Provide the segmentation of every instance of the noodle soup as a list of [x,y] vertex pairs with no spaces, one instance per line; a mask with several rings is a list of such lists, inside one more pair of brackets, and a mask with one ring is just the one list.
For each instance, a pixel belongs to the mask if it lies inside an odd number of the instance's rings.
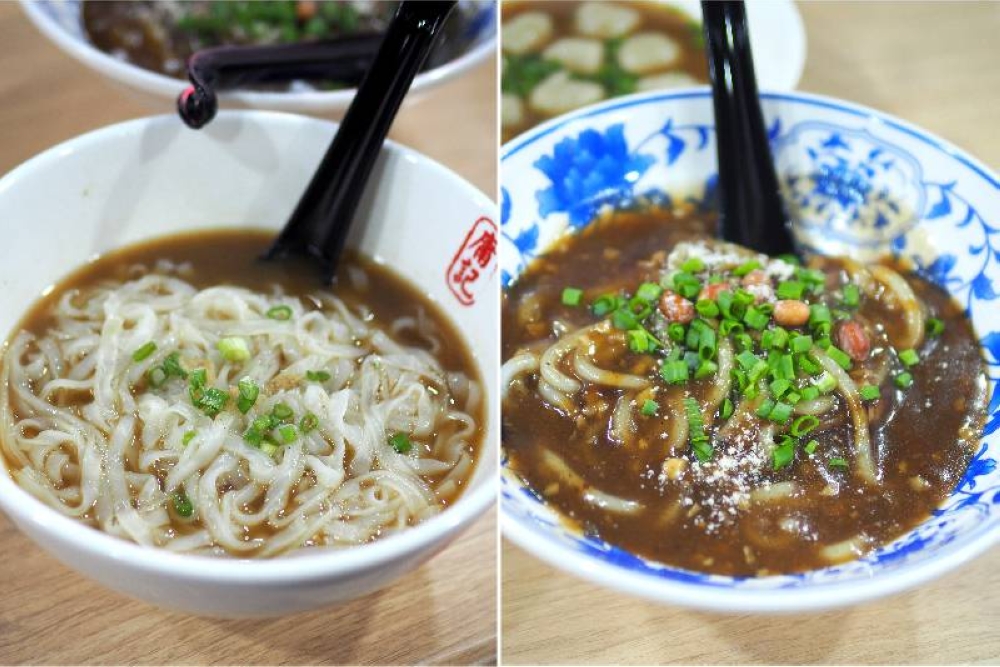
[[888,265],[862,266],[848,259],[816,258],[804,267],[710,239],[715,223],[706,217],[655,212],[614,214],[563,240],[526,268],[502,299],[503,445],[511,469],[577,528],[645,558],[693,570],[728,575],[755,576],[802,571],[849,560],[890,541],[924,520],[952,491],[968,465],[984,420],[986,378],[977,340],[961,308],[932,283]]
[[460,337],[434,305],[385,268],[355,255],[344,262],[335,289],[318,289],[312,266],[256,260],[271,241],[270,233],[215,230],[170,237],[114,251],[85,266],[47,292],[15,330],[7,344],[2,369],[3,453],[15,482],[56,510],[123,539],[179,552],[250,557],[276,556],[304,546],[349,546],[369,542],[410,527],[454,503],[472,475],[482,441],[484,400],[475,367]]

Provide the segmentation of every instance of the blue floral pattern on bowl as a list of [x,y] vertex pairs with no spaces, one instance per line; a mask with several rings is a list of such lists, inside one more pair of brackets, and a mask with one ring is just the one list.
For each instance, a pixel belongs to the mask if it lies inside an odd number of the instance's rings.
[[[796,238],[814,250],[865,259],[888,254],[908,260],[965,305],[982,342],[990,376],[988,419],[981,444],[953,495],[926,521],[894,542],[853,562],[806,573],[758,578],[734,578],[692,572],[641,559],[593,536],[575,534],[502,463],[501,502],[505,531],[539,556],[585,563],[575,570],[605,583],[628,580],[630,591],[711,608],[728,608],[727,591],[737,590],[744,609],[777,609],[840,604],[899,589],[944,570],[943,561],[956,563],[996,542],[1000,524],[1000,432],[1000,313],[996,301],[1000,288],[1000,181],[975,161],[926,133],[875,111],[824,98],[797,94],[764,94],[762,103],[786,204],[796,220]],[[585,226],[603,209],[630,206],[641,199],[667,205],[681,200],[712,207],[717,174],[711,106],[708,91],[633,95],[554,120],[503,147],[502,233],[501,268],[505,287],[557,238]],[[803,605],[790,597],[803,590],[834,589],[841,591]]]

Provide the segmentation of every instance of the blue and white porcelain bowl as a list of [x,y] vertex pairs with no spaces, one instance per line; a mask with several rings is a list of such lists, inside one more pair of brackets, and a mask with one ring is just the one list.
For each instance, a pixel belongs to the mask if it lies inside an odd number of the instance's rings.
[[[964,152],[929,133],[877,111],[830,98],[786,93],[763,95],[762,104],[780,179],[799,240],[821,252],[866,257],[888,254],[906,258],[965,305],[981,341],[990,376],[988,418],[982,440],[963,479],[941,508],[917,528],[857,561],[799,574],[750,578],[709,575],[647,561],[596,538],[573,533],[502,461],[502,523],[504,534],[516,544],[557,567],[610,588],[665,603],[729,612],[791,612],[847,605],[907,589],[962,565],[1000,540],[1000,392],[995,391],[1000,377],[1000,177]],[[561,117],[517,138],[502,148],[501,280],[506,287],[560,236],[586,226],[604,207],[619,207],[644,197],[663,203],[688,198],[711,206],[717,175],[711,95],[707,89],[627,97]]]

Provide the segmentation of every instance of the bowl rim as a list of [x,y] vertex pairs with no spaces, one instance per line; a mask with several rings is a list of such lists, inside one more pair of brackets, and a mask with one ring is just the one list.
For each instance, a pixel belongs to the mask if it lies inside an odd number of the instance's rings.
[[[18,524],[28,524],[95,560],[118,561],[140,572],[181,578],[193,582],[232,583],[251,582],[258,585],[319,581],[370,570],[419,552],[435,544],[446,545],[449,534],[468,527],[496,501],[499,485],[496,474],[486,475],[482,482],[464,491],[454,503],[435,516],[404,531],[370,543],[341,549],[326,549],[304,554],[300,549],[288,555],[264,559],[220,557],[176,553],[157,547],[144,546],[113,536],[60,513],[22,489],[10,476],[5,462],[0,461],[0,509]],[[166,114],[133,119],[99,128],[61,142],[28,159],[0,178],[0,195],[74,151],[156,126],[176,126],[176,115]],[[482,206],[495,206],[492,200],[465,179],[424,154],[387,139],[382,150],[413,164],[419,164],[446,177],[457,191]],[[213,122],[221,124],[250,122],[298,128],[310,125],[317,128],[337,128],[336,122],[282,112],[259,110],[226,110],[219,113]],[[487,400],[482,456],[475,466],[489,468],[498,448],[491,445],[492,425],[496,420],[496,401]],[[473,347],[471,356],[480,363],[480,356]],[[484,384],[491,381],[479,367]]]
[[[22,10],[36,28],[64,52],[96,72],[119,82],[157,96],[175,98],[190,83],[185,79],[178,79],[146,69],[117,58],[100,50],[84,39],[77,39],[41,9],[40,4],[30,0],[19,0]],[[219,94],[220,101],[237,103],[256,108],[291,109],[306,111],[319,111],[346,107],[354,97],[356,87],[333,91],[293,91],[277,92],[248,90],[228,91]],[[430,70],[419,73],[413,80],[411,91],[415,94],[432,89],[467,72],[486,61],[497,48],[497,31],[495,26],[487,38],[458,57]]]
[[[523,550],[557,568],[605,587],[652,601],[715,612],[790,613],[828,609],[850,605],[896,593],[928,581],[968,562],[1000,542],[1000,523],[996,523],[942,556],[914,564],[907,564],[887,572],[873,572],[869,578],[845,582],[832,581],[793,588],[736,588],[673,580],[636,572],[578,552],[557,539],[539,539],[538,530],[525,525],[507,509],[510,502],[501,484],[500,518],[502,534]],[[830,96],[799,92],[760,91],[761,98],[766,101],[819,107],[875,120],[945,153],[967,167],[1000,192],[1000,177],[982,162],[938,135],[877,109]],[[575,122],[629,107],[664,105],[679,101],[711,99],[710,88],[703,86],[666,92],[656,91],[617,98],[554,118],[515,137],[501,147],[501,175],[504,161],[539,140]],[[516,476],[503,463],[500,477]],[[667,565],[669,569],[687,571]]]

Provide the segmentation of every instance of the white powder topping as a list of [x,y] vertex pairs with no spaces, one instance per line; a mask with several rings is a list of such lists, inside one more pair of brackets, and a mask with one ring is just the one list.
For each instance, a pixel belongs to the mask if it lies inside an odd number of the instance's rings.
[[770,258],[766,255],[755,253],[738,245],[721,242],[707,243],[703,241],[685,242],[677,244],[667,259],[667,270],[678,270],[685,261],[691,258],[698,258],[704,263],[707,271],[716,273],[730,271],[750,260],[757,260],[768,277],[779,280],[786,280],[794,276],[796,266],[782,260]]

